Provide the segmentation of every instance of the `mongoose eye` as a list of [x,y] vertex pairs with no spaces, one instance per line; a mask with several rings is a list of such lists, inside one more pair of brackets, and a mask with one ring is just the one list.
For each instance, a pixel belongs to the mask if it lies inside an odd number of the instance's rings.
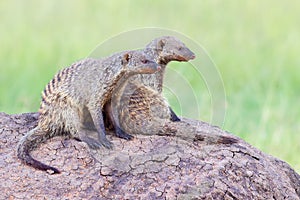
[[178,50],[180,51],[184,48],[181,47],[179,47]]
[[149,61],[145,59],[141,61],[143,62],[141,63],[145,64],[149,63]]

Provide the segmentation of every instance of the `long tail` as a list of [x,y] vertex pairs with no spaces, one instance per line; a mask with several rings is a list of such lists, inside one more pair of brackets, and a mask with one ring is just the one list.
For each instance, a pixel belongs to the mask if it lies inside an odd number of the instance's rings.
[[51,134],[47,134],[38,127],[36,127],[27,133],[21,140],[18,145],[17,154],[18,158],[24,163],[36,169],[40,170],[45,171],[52,174],[57,174],[61,172],[57,169],[53,167],[47,165],[35,159],[30,155],[30,151],[31,151],[39,146],[39,145],[47,140],[52,137]]
[[181,122],[167,122],[160,131],[157,131],[158,135],[165,136],[171,136],[180,138],[186,141],[198,143],[202,143],[207,145],[222,144],[231,144],[238,143],[238,139],[233,136],[229,135],[223,135],[219,133],[207,132],[197,130],[197,127],[184,121],[179,121]]

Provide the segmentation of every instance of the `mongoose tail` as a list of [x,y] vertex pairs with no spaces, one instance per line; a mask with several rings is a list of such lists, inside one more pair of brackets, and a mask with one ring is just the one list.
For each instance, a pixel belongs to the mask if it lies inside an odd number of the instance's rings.
[[202,135],[198,133],[194,135],[193,141],[196,142],[201,141],[205,141],[209,144],[231,144],[238,143],[238,141],[237,139],[226,136],[223,136],[219,135],[221,136],[209,135]]
[[186,141],[196,143],[202,143],[207,145],[224,144],[231,144],[238,143],[238,139],[235,138],[229,135],[227,136],[222,135],[213,133],[207,133],[202,131],[198,131],[196,126],[190,124],[184,121],[182,121],[178,123],[171,122],[167,122],[163,125],[162,129],[158,131],[158,135],[163,136],[170,136],[177,137]]
[[37,144],[45,143],[44,142],[50,138],[44,136],[50,136],[50,134],[46,134],[41,130],[37,127],[27,133],[25,137],[24,136],[20,142],[19,142],[17,151],[17,155],[20,160],[27,165],[39,170],[49,172],[47,173],[54,174],[59,174],[60,172],[59,170],[55,168],[45,164],[35,159],[30,155],[30,151],[31,151],[39,146]]

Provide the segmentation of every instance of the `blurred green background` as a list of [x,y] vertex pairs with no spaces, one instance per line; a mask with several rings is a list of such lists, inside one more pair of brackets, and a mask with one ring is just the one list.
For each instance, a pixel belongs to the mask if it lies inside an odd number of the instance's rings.
[[[300,62],[300,22],[299,1],[274,1],[270,0],[260,1],[256,0],[250,1],[181,1],[177,0],[153,1],[55,1],[0,1],[0,106],[0,111],[8,113],[32,112],[38,110],[41,92],[46,84],[60,68],[67,66],[73,62],[87,56],[97,45],[112,36],[124,31],[146,27],[160,27],[178,31],[185,34],[204,47],[216,65],[223,80],[227,98],[227,111],[225,120],[224,129],[232,132],[263,151],[286,161],[300,173],[300,161],[299,157],[300,149],[300,106],[299,102],[300,94],[300,80],[299,76]],[[206,120],[205,114],[201,119]]]

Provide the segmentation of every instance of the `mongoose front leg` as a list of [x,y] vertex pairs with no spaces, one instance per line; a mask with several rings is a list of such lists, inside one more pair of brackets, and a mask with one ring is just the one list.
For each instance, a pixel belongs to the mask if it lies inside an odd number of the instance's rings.
[[132,135],[128,134],[121,129],[120,126],[118,115],[117,114],[119,113],[113,113],[113,111],[112,107],[111,102],[107,102],[104,107],[105,112],[107,115],[108,120],[113,126],[115,130],[115,135],[120,138],[128,140],[130,140],[134,137]]
[[80,130],[79,134],[79,138],[74,138],[77,140],[82,141],[80,142],[84,142],[92,149],[99,149],[102,145],[102,144],[92,138],[88,137],[85,131],[81,130]]
[[96,130],[97,130],[99,142],[105,147],[109,149],[112,149],[112,143],[106,138],[106,134],[105,129],[103,118],[102,109],[98,106],[100,108],[93,109],[89,109],[89,111],[93,120]]
[[170,119],[172,122],[181,121],[180,119],[175,113],[172,109],[173,108],[169,107],[170,113]]

